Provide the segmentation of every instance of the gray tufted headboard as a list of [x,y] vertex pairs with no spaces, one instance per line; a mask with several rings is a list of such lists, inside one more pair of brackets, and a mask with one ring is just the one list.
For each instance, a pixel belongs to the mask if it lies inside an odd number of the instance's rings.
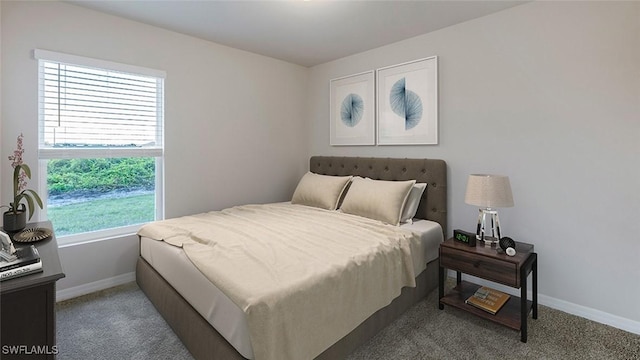
[[355,175],[372,179],[393,181],[414,179],[418,182],[428,183],[416,214],[417,218],[425,219],[438,222],[441,226],[446,240],[447,228],[447,185],[446,164],[444,160],[430,159],[369,158],[354,157],[336,157],[314,156],[310,158],[310,171],[317,174],[339,176]]

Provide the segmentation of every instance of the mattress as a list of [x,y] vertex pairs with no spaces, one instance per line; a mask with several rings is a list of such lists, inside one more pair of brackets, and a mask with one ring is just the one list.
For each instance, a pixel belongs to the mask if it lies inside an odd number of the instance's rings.
[[[163,242],[143,237],[141,241],[141,256],[170,284],[183,296],[204,319],[208,322],[244,357],[250,359],[254,358],[250,340],[248,323],[243,311],[201,273],[189,259],[182,249]],[[442,229],[438,223],[426,220],[414,220],[413,223],[400,225],[403,228],[421,234],[421,241],[412,248],[412,255],[415,274],[420,274],[425,268],[427,263],[437,258],[439,245],[443,240]]]

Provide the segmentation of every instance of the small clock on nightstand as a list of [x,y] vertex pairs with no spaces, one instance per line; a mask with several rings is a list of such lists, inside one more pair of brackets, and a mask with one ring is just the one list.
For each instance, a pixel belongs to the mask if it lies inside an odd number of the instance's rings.
[[476,234],[475,234],[461,230],[456,229],[455,231],[454,229],[454,237],[453,235],[454,240],[464,243],[470,246],[476,246]]

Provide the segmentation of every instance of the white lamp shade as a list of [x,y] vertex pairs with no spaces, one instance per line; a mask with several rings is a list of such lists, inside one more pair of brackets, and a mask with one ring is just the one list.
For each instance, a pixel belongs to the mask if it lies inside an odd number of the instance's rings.
[[491,208],[512,207],[514,204],[511,188],[508,176],[484,174],[471,174],[468,179],[466,190],[465,203],[478,206],[484,208]]

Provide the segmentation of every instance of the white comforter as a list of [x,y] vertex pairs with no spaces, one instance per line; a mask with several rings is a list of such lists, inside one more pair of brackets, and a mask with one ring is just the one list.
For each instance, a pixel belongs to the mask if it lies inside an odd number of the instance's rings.
[[413,242],[420,241],[417,234],[373,220],[299,205],[281,204],[247,205],[224,210],[152,223],[142,227],[137,234],[182,247],[196,267],[246,313],[255,359],[309,359],[315,357],[351,331],[377,310],[387,305],[400,294],[402,286],[415,286],[415,276],[410,251]]

